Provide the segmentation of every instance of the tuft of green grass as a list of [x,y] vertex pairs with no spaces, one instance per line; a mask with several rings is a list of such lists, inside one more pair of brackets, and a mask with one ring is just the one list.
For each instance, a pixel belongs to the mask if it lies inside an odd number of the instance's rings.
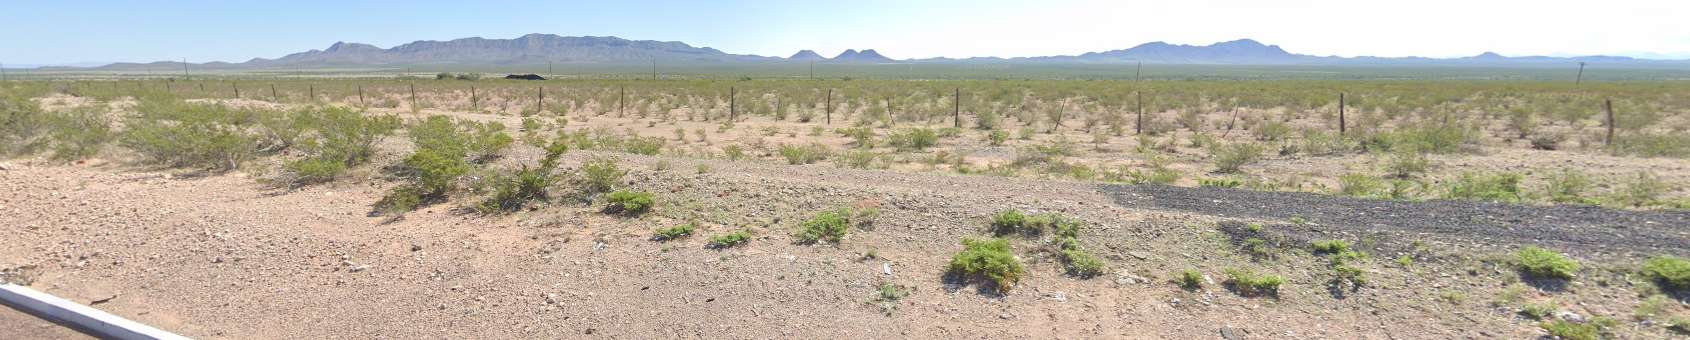
[[1541,303],[1527,304],[1521,306],[1521,311],[1520,313],[1534,320],[1542,320],[1551,316],[1557,308],[1552,301],[1546,301]]
[[1690,290],[1690,260],[1675,256],[1663,255],[1650,258],[1645,261],[1639,273],[1661,285],[1666,290]]
[[1242,185],[1240,180],[1233,178],[1200,178],[1198,181],[1200,187],[1231,188],[1236,188]]
[[964,238],[961,242],[965,249],[957,254],[950,261],[947,271],[952,274],[961,276],[967,279],[984,279],[991,282],[998,293],[1007,293],[1013,286],[1025,273],[1025,268],[1014,255],[1008,241],[1000,238],[981,239],[977,238]]
[[642,214],[650,210],[654,203],[654,195],[648,192],[627,190],[619,190],[609,194],[607,198],[608,205],[605,209],[606,212],[630,215],[637,215]]
[[722,249],[736,247],[748,243],[752,236],[750,232],[745,230],[740,230],[727,234],[714,236],[709,239],[706,246],[715,249]]
[[877,285],[875,295],[871,301],[879,306],[884,314],[889,316],[896,311],[898,301],[910,294],[909,288],[886,282]]
[[659,241],[659,242],[689,237],[697,229],[697,222],[689,222],[668,228],[664,228],[654,231],[653,241]]
[[1542,278],[1572,279],[1580,267],[1579,263],[1566,257],[1559,253],[1536,246],[1527,246],[1518,251],[1515,255],[1515,264],[1518,269],[1531,276]]
[[1283,277],[1269,274],[1258,274],[1251,271],[1243,269],[1230,268],[1223,271],[1230,277],[1227,281],[1237,290],[1240,295],[1247,296],[1269,295],[1277,296],[1279,287],[1284,283]]

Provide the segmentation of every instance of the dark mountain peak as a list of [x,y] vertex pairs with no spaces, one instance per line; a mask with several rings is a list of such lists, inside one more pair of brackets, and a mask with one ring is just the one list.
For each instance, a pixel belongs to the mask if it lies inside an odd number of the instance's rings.
[[330,53],[352,51],[377,51],[381,50],[380,48],[372,45],[359,43],[350,43],[341,41],[343,42],[337,42],[321,52]]
[[787,59],[792,60],[808,60],[812,61],[819,60],[826,60],[826,58],[811,50],[805,49],[807,50],[802,50],[796,53]]

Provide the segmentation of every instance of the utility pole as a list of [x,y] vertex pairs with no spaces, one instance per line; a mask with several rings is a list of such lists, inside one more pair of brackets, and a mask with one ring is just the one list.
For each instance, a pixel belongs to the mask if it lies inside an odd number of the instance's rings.
[[1138,61],[1135,72],[1135,82],[1141,81],[1142,79],[1141,74],[1142,76],[1142,61]]
[[5,71],[5,69],[3,63],[0,63],[0,81],[7,81],[7,77]]
[[809,62],[809,76],[810,80],[814,80],[815,78],[815,67],[814,69],[815,64],[813,60]]
[[548,61],[547,66],[548,64],[548,69],[547,74],[550,75],[554,73],[553,70],[553,65],[551,61]]
[[186,58],[183,58],[182,64],[184,73],[183,76],[184,76],[184,80],[186,80],[190,77],[189,72],[188,64]]
[[1586,65],[1586,62],[1578,62],[1579,66],[1579,71],[1578,69],[1577,77],[1575,80],[1575,86],[1582,84],[1582,74]]

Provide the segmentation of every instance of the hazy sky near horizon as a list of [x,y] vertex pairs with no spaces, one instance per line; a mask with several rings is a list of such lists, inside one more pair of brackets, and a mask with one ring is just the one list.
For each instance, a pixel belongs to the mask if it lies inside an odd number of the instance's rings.
[[1690,59],[1690,0],[1613,0],[1594,2],[1507,0],[1223,0],[1141,1],[1046,0],[1042,1],[975,0],[735,1],[423,1],[108,1],[84,1],[26,1],[0,5],[0,61],[11,65],[154,60],[237,61],[324,48],[337,41],[368,43],[385,48],[416,40],[446,40],[465,37],[512,38],[529,33],[605,36],[683,42],[739,54],[786,56],[805,48],[830,56],[848,48],[875,49],[892,58],[1067,55],[1126,48],[1152,41],[1200,45],[1245,38],[1278,45],[1293,53],[1348,56],[1471,56],[1490,50],[1506,55],[1618,55]]

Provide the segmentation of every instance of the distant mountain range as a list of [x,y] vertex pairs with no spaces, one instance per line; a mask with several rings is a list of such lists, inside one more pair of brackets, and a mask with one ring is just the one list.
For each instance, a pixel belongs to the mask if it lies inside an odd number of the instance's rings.
[[[325,49],[294,53],[274,59],[257,58],[238,63],[216,62],[197,64],[198,69],[281,68],[310,67],[378,67],[444,65],[515,65],[553,63],[642,63],[660,60],[666,63],[745,63],[802,61],[836,63],[1127,63],[1245,65],[1372,65],[1523,66],[1547,66],[1581,62],[1623,66],[1690,66],[1690,60],[1663,60],[1610,56],[1552,57],[1540,56],[1508,57],[1488,52],[1476,56],[1459,58],[1391,57],[1352,57],[1318,56],[1290,53],[1277,46],[1244,39],[1199,46],[1150,42],[1126,49],[1085,53],[1080,55],[1007,58],[979,57],[962,59],[942,58],[894,60],[874,50],[847,50],[832,58],[826,58],[810,50],[803,50],[787,58],[728,53],[708,47],[696,47],[682,42],[622,39],[615,37],[573,37],[544,34],[529,34],[513,39],[464,38],[447,41],[417,41],[385,49],[368,44],[337,42]],[[181,62],[163,61],[151,63],[118,63],[95,67],[101,69],[180,68]],[[81,69],[76,67],[42,67],[46,69]]]

